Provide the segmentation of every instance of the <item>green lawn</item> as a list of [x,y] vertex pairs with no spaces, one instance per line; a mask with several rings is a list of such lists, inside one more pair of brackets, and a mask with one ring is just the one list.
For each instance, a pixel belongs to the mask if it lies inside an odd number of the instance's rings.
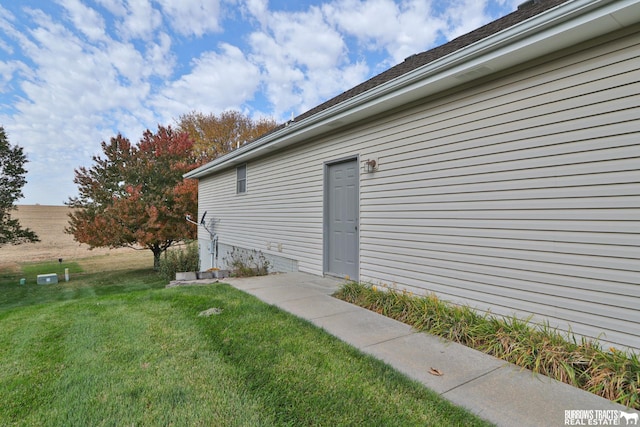
[[[226,285],[196,286],[165,289],[162,281],[151,271],[128,271],[111,273],[87,274],[60,285],[18,285],[18,275],[0,272],[0,425],[51,426],[135,426],[374,425],[378,426],[445,425],[485,425],[475,418],[383,364],[344,344],[309,324]],[[207,317],[198,316],[199,312],[216,307],[220,313]]]

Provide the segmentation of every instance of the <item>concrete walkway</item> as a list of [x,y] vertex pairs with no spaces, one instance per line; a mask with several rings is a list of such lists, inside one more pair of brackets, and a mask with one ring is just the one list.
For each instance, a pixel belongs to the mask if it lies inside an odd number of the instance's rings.
[[[329,296],[343,283],[336,279],[319,277],[303,273],[285,273],[259,277],[223,279],[225,282],[266,302],[307,320],[347,343],[381,360],[452,402],[499,426],[565,426],[565,410],[593,410],[592,417],[604,414],[595,410],[621,410],[629,413],[634,411],[582,390],[520,368],[475,350],[423,333],[415,332],[410,326]],[[588,425],[589,419],[576,417],[577,413],[569,413],[576,425]],[[431,367],[443,373],[442,377],[429,374]],[[626,425],[627,421],[623,419],[617,425]]]

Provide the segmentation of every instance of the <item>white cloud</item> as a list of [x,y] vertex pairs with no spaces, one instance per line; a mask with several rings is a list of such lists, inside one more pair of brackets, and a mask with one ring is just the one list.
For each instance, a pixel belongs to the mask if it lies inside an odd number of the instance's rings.
[[439,34],[446,26],[446,21],[434,15],[429,2],[417,0],[405,1],[397,3],[391,0],[340,0],[324,5],[323,10],[330,22],[334,22],[339,29],[355,37],[364,50],[385,50],[390,60],[386,65],[393,65],[400,62],[410,55],[424,51],[433,45]]
[[153,7],[152,3],[148,0],[126,0],[126,5],[124,10],[116,8],[112,6],[114,11],[118,9],[120,20],[116,25],[119,34],[125,40],[137,39],[148,40],[152,39],[155,31],[162,26],[162,14]]
[[13,48],[7,43],[4,40],[0,39],[0,50],[6,51],[5,52],[9,55],[13,53]]
[[169,83],[158,96],[153,97],[152,103],[167,123],[180,115],[193,110],[204,112],[219,112],[229,109],[238,109],[247,101],[252,98],[260,82],[259,69],[246,58],[240,49],[229,44],[224,43],[219,46],[220,52],[206,52],[192,62],[192,68],[191,72],[182,76],[177,80]]
[[[502,9],[504,12],[505,8],[507,12],[511,12],[517,10],[517,9],[520,4],[524,3],[524,0],[495,0],[496,5],[497,4],[498,8]],[[493,16],[494,20],[500,16]]]
[[127,10],[125,4],[123,0],[95,0],[95,2],[103,7],[113,15],[120,17],[127,15]]
[[273,106],[276,117],[287,119],[292,111],[296,114],[301,113],[353,85],[355,80],[361,81],[369,70],[364,63],[349,64],[348,48],[341,34],[326,21],[320,8],[312,7],[306,12],[279,12],[267,13],[264,9],[264,3],[253,1],[250,10],[261,15],[256,17],[262,24],[262,29],[251,34],[250,43],[252,50],[251,58],[262,68],[266,94]]
[[84,5],[78,0],[58,0],[61,5],[66,9],[70,19],[74,26],[79,30],[87,37],[91,40],[97,41],[105,39],[105,23],[103,18],[93,9]]
[[161,33],[157,33],[158,44],[150,41],[145,44],[150,53],[148,57],[131,42],[114,40],[101,29],[92,34],[84,27],[87,23],[80,22],[83,16],[92,16],[91,12],[76,1],[64,1],[69,20],[59,21],[39,10],[27,10],[26,30],[10,29],[12,37],[18,41],[21,53],[26,58],[25,62],[12,61],[0,62],[0,89],[18,71],[21,77],[20,88],[24,96],[11,101],[12,111],[0,110],[0,121],[14,137],[13,142],[23,145],[29,158],[28,186],[24,189],[32,201],[34,197],[48,199],[47,194],[59,194],[62,188],[69,188],[68,193],[58,197],[63,199],[72,193],[73,169],[90,161],[92,155],[97,154],[100,142],[120,131],[136,140],[145,128],[157,125],[156,115],[143,106],[151,91],[150,78],[171,75],[170,39]]
[[15,16],[8,10],[0,5],[0,18],[10,20],[12,21],[15,20]]
[[268,4],[268,0],[243,0],[240,9],[244,14],[246,19],[249,20],[254,19],[263,26],[265,25],[269,18],[271,12],[269,11]]
[[395,21],[399,13],[399,9],[395,2],[388,0],[368,0],[364,1],[356,0],[341,0],[323,5],[323,10],[330,21],[335,23],[339,28],[357,37],[358,39],[367,43],[369,48],[382,48],[387,41],[394,38],[399,28],[399,23]]
[[23,62],[12,60],[14,61],[0,62],[0,94],[7,92],[10,88],[10,84],[14,78],[15,75],[20,72],[25,73],[29,72],[28,68]]
[[220,4],[218,0],[157,0],[161,5],[165,19],[178,34],[189,36],[192,35],[199,37],[208,32],[217,32],[221,30],[220,19]]
[[176,64],[176,59],[172,51],[172,41],[170,36],[166,33],[162,32],[157,35],[157,42],[148,44],[146,52],[144,56],[148,71],[143,73],[143,75],[148,76],[154,74],[163,78],[167,78],[171,75]]
[[[13,26],[10,22],[14,21],[15,19],[14,15],[9,11],[5,9],[0,4],[0,35],[3,33],[9,34],[13,32]],[[13,54],[14,50],[10,44],[1,38],[0,39],[0,49],[4,50],[8,55]]]
[[491,17],[486,13],[487,0],[455,0],[450,3],[444,15],[448,23],[448,27],[444,32],[448,39],[453,39],[459,36],[467,33],[477,28],[490,21]]
[[[51,24],[37,29],[34,33],[35,40],[31,48],[30,58],[38,69],[38,78],[24,83],[22,88],[30,100],[41,101],[55,111],[57,115],[73,114],[78,111],[97,111],[105,105],[118,105],[122,100],[114,97],[117,76],[107,56],[99,50],[85,45],[73,35],[56,25]],[[31,108],[29,103],[23,103],[22,110]]]

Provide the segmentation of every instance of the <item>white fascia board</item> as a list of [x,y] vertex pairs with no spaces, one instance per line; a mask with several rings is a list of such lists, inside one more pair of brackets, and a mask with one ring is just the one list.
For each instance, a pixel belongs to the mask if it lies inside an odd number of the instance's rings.
[[565,3],[436,60],[421,67],[298,122],[291,122],[285,127],[219,158],[186,174],[186,178],[201,178],[220,170],[243,163],[272,151],[322,134],[332,129],[352,123],[414,101],[474,79],[556,51],[636,23],[640,22],[640,0],[576,0]]

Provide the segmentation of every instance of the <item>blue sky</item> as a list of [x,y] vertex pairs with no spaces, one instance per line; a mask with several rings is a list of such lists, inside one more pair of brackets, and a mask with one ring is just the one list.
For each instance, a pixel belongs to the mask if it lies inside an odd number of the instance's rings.
[[181,115],[193,111],[216,114],[233,108],[253,117],[272,117],[279,122],[303,112],[398,63],[413,54],[430,49],[514,10],[522,0],[407,0],[403,1],[375,0],[291,1],[241,0],[0,0],[0,124],[6,129],[10,142],[24,147],[29,160],[25,196],[18,204],[60,205],[77,193],[73,170],[81,166],[91,167],[93,155],[100,155],[100,143],[120,132],[136,143],[145,129],[155,130],[158,124],[173,125]]

